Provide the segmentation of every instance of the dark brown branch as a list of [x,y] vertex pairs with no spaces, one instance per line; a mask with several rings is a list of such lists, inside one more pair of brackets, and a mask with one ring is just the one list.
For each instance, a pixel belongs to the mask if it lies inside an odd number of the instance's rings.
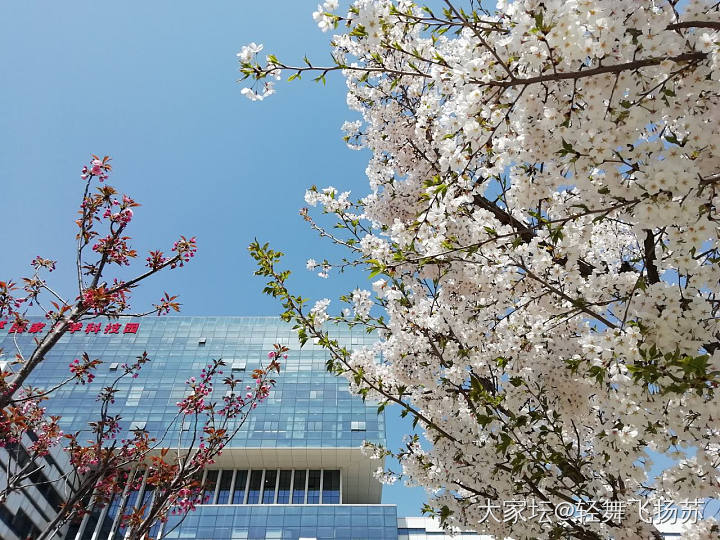
[[657,267],[655,263],[656,259],[655,248],[655,238],[653,233],[650,229],[646,229],[646,236],[644,242],[644,258],[647,277],[649,284],[659,283],[660,279]]
[[[535,231],[529,226],[516,218],[506,211],[500,208],[495,204],[480,195],[475,195],[473,201],[475,205],[491,212],[498,221],[505,225],[511,226],[516,232],[519,238],[525,243],[529,243],[536,235]],[[583,277],[587,277],[591,275],[595,267],[591,264],[579,259],[578,266],[580,273]],[[564,267],[567,262],[567,257],[554,259],[559,264]]]
[[498,221],[504,225],[509,225],[515,230],[520,238],[525,242],[530,242],[535,235],[532,229],[526,224],[516,218],[506,211],[500,208],[495,204],[480,195],[475,195],[473,201],[475,205],[491,212]]
[[720,173],[712,175],[703,178],[701,177],[699,182],[701,186],[705,186],[715,184],[719,182],[720,182]]
[[720,30],[720,22],[710,21],[684,21],[668,25],[666,28],[669,30],[673,30],[687,28],[708,28],[716,30]]
[[676,63],[698,61],[707,58],[707,54],[700,52],[691,52],[672,57],[653,57],[620,64],[609,65],[585,70],[555,73],[527,78],[518,78],[504,81],[476,82],[476,84],[483,86],[493,86],[506,88],[515,86],[526,85],[563,80],[570,80],[590,77],[608,73],[616,73],[629,70],[633,71],[643,67],[658,65],[666,61],[670,61]]

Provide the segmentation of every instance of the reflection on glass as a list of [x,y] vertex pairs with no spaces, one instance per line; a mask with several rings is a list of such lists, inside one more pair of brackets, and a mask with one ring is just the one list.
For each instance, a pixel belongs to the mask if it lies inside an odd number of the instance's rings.
[[257,504],[260,499],[260,494],[262,483],[262,470],[255,470],[251,471],[249,488],[248,492],[247,503],[250,504]]
[[154,493],[154,486],[150,485],[146,485],[142,500],[139,507],[143,508],[144,506],[143,513],[143,517],[147,517],[148,513],[149,513],[153,495]]
[[232,504],[243,504],[244,497],[246,484],[247,480],[247,470],[238,470],[236,476],[232,500]]
[[[126,504],[124,508],[124,512],[128,514],[134,509],[139,496],[139,490],[132,490],[128,495]],[[122,524],[121,520],[121,524],[118,528],[114,537],[117,540],[124,538],[126,528]]]
[[203,502],[205,504],[213,504],[215,491],[218,475],[219,470],[208,470],[207,472],[204,489]]
[[150,538],[157,538],[162,523],[159,519],[151,526],[150,533]]
[[336,470],[325,470],[323,473],[323,483],[322,502],[325,504],[336,504],[340,503],[340,471]]
[[277,504],[286,504],[290,502],[290,485],[291,481],[292,471],[288,470],[280,471],[278,492],[277,497]]
[[304,502],[306,472],[306,470],[295,470],[294,480],[292,500],[293,504],[303,504]]
[[107,513],[105,519],[102,523],[100,529],[100,534],[102,538],[107,538],[109,534],[116,515],[117,515],[120,505],[122,498],[121,494],[116,494],[112,499],[109,505]]
[[275,502],[275,488],[277,476],[277,471],[273,470],[266,470],[265,475],[263,493],[262,502],[265,504],[271,504]]
[[320,486],[321,470],[309,470],[308,483],[307,504],[316,504],[320,502]]
[[227,504],[229,501],[231,484],[232,482],[233,470],[223,470],[221,474],[220,481],[220,485],[218,494],[217,499],[217,504]]

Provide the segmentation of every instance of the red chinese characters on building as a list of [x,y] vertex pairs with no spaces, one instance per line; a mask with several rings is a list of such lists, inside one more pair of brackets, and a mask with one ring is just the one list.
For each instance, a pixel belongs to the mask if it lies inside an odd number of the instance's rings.
[[84,323],[70,323],[67,330],[68,332],[73,333],[77,332],[81,330],[82,330],[83,324]]
[[101,326],[103,326],[99,323],[87,323],[85,329],[85,333],[88,334],[92,332],[96,334],[101,330]]
[[40,322],[36,322],[31,324],[29,329],[28,332],[31,333],[39,333],[43,331],[43,328],[47,325],[44,323]]
[[139,323],[127,323],[125,326],[123,333],[126,334],[130,333],[135,334],[136,334],[139,328]]
[[[76,322],[67,324],[67,333],[73,334],[80,332],[84,329],[86,334],[92,333],[97,334],[101,332],[106,335],[115,334],[137,334],[141,323],[107,323],[103,329],[103,324],[90,322],[87,323]],[[47,324],[43,322],[35,322],[23,324],[16,321],[9,325],[8,334],[21,334],[23,333],[34,334],[42,333],[45,329]],[[5,329],[10,322],[7,320],[0,320],[0,329]]]
[[119,323],[108,323],[105,328],[104,331],[105,334],[118,334],[119,330],[122,325]]

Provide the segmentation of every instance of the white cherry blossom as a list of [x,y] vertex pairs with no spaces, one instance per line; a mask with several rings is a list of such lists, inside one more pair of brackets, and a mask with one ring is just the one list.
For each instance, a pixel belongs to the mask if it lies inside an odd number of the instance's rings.
[[[430,504],[448,525],[517,538],[658,538],[655,527],[633,516],[580,523],[573,519],[529,520],[501,524],[483,518],[483,502],[532,499],[554,505],[571,501],[640,501],[647,506],[660,499],[720,498],[720,398],[720,239],[718,231],[720,186],[720,15],[715,2],[692,0],[686,4],[645,0],[498,0],[495,12],[481,11],[477,2],[444,2],[444,9],[425,9],[409,1],[357,0],[345,16],[331,21],[342,33],[332,38],[334,66],[270,64],[267,73],[341,72],[347,81],[349,107],[363,118],[342,126],[349,146],[368,149],[368,190],[358,202],[334,187],[309,189],[304,200],[337,217],[339,228],[324,230],[307,218],[327,239],[347,249],[347,264],[364,265],[372,274],[374,292],[354,290],[343,298],[354,305],[352,314],[327,314],[328,300],[317,303],[310,321],[300,305],[288,307],[307,332],[332,352],[334,371],[347,374],[352,389],[369,398],[400,405],[423,432],[397,452],[407,481],[428,488]],[[377,329],[380,342],[372,348],[344,352],[320,324],[330,319]],[[717,522],[708,519],[687,528],[687,538],[717,538]],[[672,462],[654,478],[657,453]]]

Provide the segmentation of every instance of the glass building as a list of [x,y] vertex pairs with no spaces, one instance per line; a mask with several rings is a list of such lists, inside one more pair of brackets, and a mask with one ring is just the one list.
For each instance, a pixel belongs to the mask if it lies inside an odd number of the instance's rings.
[[[83,352],[102,360],[92,385],[69,384],[53,392],[47,411],[62,416],[61,425],[64,432],[83,430],[98,414],[94,395],[121,373],[121,366],[147,350],[150,359],[136,379],[127,378],[120,382],[113,413],[121,415],[123,429],[145,428],[151,435],[164,433],[178,412],[177,404],[187,393],[186,379],[195,375],[213,359],[222,358],[237,379],[257,368],[276,342],[291,347],[270,397],[255,410],[203,479],[207,502],[179,523],[172,519],[157,533],[163,538],[226,539],[398,539],[396,506],[381,504],[381,486],[371,475],[380,464],[365,457],[359,449],[363,441],[385,442],[384,415],[377,415],[377,405],[349,394],[347,381],[326,372],[327,351],[309,341],[301,350],[294,330],[275,317],[151,317],[119,321],[100,320],[86,322],[64,335],[29,381],[33,386],[48,388],[69,375],[69,364]],[[151,499],[153,491],[142,489],[118,496],[107,507],[97,509],[65,532],[65,537],[83,539],[125,538],[119,516]],[[46,521],[59,497],[53,495],[41,497],[42,513],[32,503],[39,497],[31,496],[0,512],[0,537],[10,539],[30,537]],[[0,346],[7,360],[14,356],[16,346],[27,354],[33,350],[33,340],[48,329],[39,318],[20,328],[8,321],[0,327]],[[350,348],[370,344],[373,338],[361,330],[337,329],[338,341]],[[220,401],[227,388],[216,383],[213,398]],[[177,422],[172,429],[183,430]]]

